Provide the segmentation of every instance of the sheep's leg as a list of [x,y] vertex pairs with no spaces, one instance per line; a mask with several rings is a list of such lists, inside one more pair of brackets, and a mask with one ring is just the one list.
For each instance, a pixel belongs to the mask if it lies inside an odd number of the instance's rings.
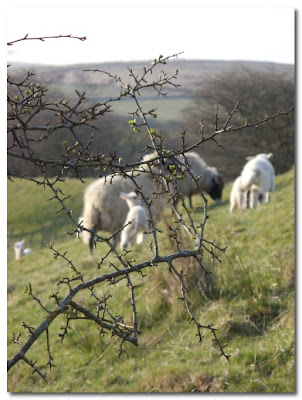
[[93,252],[93,250],[95,246],[95,235],[94,233],[90,233],[89,242],[89,250],[91,255]]
[[266,203],[270,201],[271,199],[271,192],[269,191],[265,193],[265,201]]
[[192,193],[190,193],[188,197],[189,197],[189,207],[192,208]]
[[245,204],[246,208],[250,208],[250,190],[247,190],[246,195]]
[[122,230],[121,235],[121,240],[120,245],[121,249],[123,249],[130,246],[136,233],[135,230],[131,224],[129,224]]
[[126,247],[128,247],[129,244],[127,239],[128,235],[127,237],[127,232],[125,232],[125,228],[121,233],[120,247],[123,251]]
[[258,189],[254,188],[251,189],[250,200],[251,208],[253,208],[257,207],[258,203]]
[[250,191],[248,190],[246,190],[242,193],[240,193],[240,204],[242,209],[244,210],[248,208],[249,201],[250,197]]
[[138,244],[142,244],[146,239],[146,234],[143,233],[145,232],[139,232],[137,235],[136,239],[136,243]]
[[259,204],[263,204],[265,200],[265,196],[261,191],[258,195],[258,200]]

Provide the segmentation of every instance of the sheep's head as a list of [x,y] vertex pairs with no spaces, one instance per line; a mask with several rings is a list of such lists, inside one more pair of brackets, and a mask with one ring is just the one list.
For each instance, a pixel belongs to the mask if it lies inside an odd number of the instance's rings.
[[179,157],[174,157],[162,155],[161,156],[155,151],[145,155],[142,160],[146,162],[146,164],[142,164],[140,167],[142,170],[150,172],[155,175],[162,175],[162,171],[160,165],[161,164],[163,168],[165,173],[170,174],[173,168],[174,171],[175,167],[178,171],[182,171],[184,163]]
[[23,240],[14,243],[13,247],[17,249],[23,250],[24,249],[25,239],[21,239]]
[[255,158],[263,158],[269,160],[271,160],[273,156],[273,153],[267,153],[269,154],[263,153],[261,153],[255,156],[248,156],[246,157],[246,161],[249,161]]
[[224,183],[223,179],[221,175],[217,174],[218,175],[214,175],[212,179],[212,187],[210,191],[208,193],[211,197],[216,203],[220,203],[221,201],[222,193],[224,185]]
[[133,207],[137,205],[141,205],[141,199],[140,192],[136,189],[133,191],[128,193],[120,192],[120,198],[126,201],[129,207],[129,208]]

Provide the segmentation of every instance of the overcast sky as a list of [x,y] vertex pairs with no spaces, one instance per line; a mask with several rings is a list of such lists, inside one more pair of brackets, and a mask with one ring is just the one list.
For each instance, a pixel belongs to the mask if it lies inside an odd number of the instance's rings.
[[116,61],[147,60],[157,57],[161,54],[165,56],[184,51],[183,59],[243,60],[268,61],[293,64],[295,43],[294,8],[285,6],[281,7],[208,7],[184,5],[171,7],[157,6],[89,6],[83,7],[42,6],[8,7],[6,23],[7,42],[23,37],[28,33],[29,37],[73,34],[77,36],[88,36],[85,42],[69,39],[19,42],[7,48],[7,62],[19,61],[31,63],[64,64]]

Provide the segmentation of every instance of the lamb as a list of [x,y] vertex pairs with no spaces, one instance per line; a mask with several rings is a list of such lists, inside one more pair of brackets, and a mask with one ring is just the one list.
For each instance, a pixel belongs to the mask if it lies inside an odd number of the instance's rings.
[[[98,179],[89,185],[85,191],[84,195],[83,226],[87,229],[92,230],[96,232],[100,230],[108,232],[113,234],[119,231],[122,227],[128,213],[128,207],[126,203],[119,195],[121,192],[128,193],[134,191],[137,187],[131,178],[124,177],[117,175],[110,175]],[[159,200],[154,198],[153,193],[163,192],[159,183],[154,183],[153,180],[154,179],[147,164],[143,164],[138,167],[138,174],[134,173],[136,183],[146,198],[153,201],[152,210],[152,215],[159,215],[165,204],[165,199],[161,195]],[[93,252],[95,237],[94,232],[89,232],[84,230],[81,235],[84,243],[89,245],[90,252]],[[143,161],[150,161],[158,155],[154,152],[143,157]],[[158,166],[154,166],[150,167],[154,173],[160,173]]]
[[[222,193],[224,185],[223,178],[217,171],[215,167],[208,166],[204,160],[195,152],[187,152],[184,157],[178,157],[178,161],[186,166],[186,164],[190,167],[191,175],[188,171],[184,171],[184,179],[177,182],[177,188],[178,192],[182,195],[187,195],[189,198],[189,204],[192,209],[192,195],[196,192],[202,191],[208,193],[211,197],[217,203],[221,202]],[[197,178],[198,188],[191,174]]]
[[247,162],[242,171],[240,176],[235,180],[231,194],[230,203],[231,201],[230,210],[231,213],[237,207],[243,209],[247,208],[248,202],[247,198],[250,193],[250,206],[253,208],[264,202],[268,202],[275,187],[275,172],[274,168],[269,160],[272,158],[272,153],[266,154],[263,153],[253,157],[247,157],[248,162]]
[[18,260],[23,256],[25,256],[32,253],[32,249],[30,248],[24,248],[25,240],[25,239],[20,240],[22,241],[15,242],[13,246],[15,253],[15,259]]
[[121,237],[120,246],[122,250],[123,250],[131,245],[136,236],[136,243],[140,244],[144,242],[146,238],[148,227],[148,216],[146,211],[142,205],[137,191],[133,191],[127,194],[128,193],[120,192],[120,198],[126,201],[129,209],[124,225],[125,226],[121,233]]

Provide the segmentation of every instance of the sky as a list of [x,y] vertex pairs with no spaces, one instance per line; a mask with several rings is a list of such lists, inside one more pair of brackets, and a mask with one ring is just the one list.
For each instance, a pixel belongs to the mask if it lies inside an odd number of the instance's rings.
[[293,6],[248,6],[207,7],[189,3],[185,5],[168,6],[164,4],[155,6],[144,2],[132,5],[97,6],[93,5],[67,7],[56,5],[52,6],[38,5],[30,6],[30,1],[28,6],[8,7],[6,17],[6,34],[7,42],[22,38],[27,34],[31,37],[35,37],[72,34],[79,37],[86,36],[86,41],[71,39],[50,39],[44,42],[35,40],[19,42],[7,47],[7,61],[59,65],[81,63],[99,63],[109,61],[122,61],[149,60],[157,57],[161,54],[166,56],[183,51],[182,59],[239,60],[266,61],[295,64],[295,12]]

